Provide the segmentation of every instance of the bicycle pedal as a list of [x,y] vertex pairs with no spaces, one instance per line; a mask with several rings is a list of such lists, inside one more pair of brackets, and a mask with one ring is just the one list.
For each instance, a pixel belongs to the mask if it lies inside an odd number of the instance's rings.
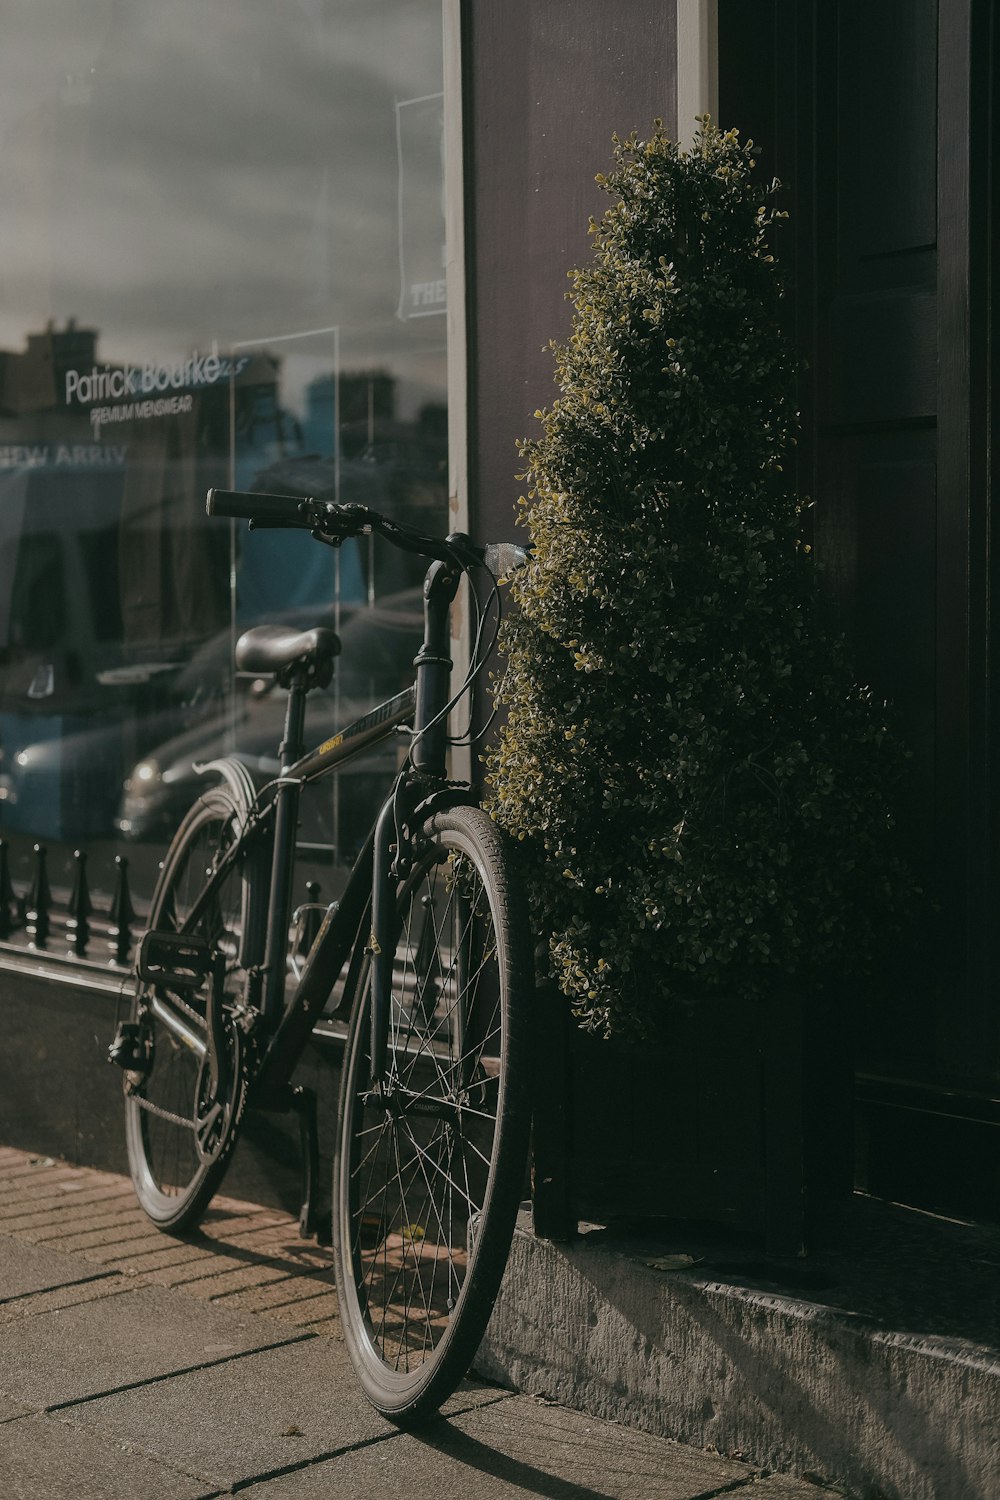
[[211,971],[213,952],[207,941],[195,935],[179,934],[175,932],[150,930],[141,937],[137,950],[135,965],[138,978],[145,983],[167,989],[194,990],[200,987]]

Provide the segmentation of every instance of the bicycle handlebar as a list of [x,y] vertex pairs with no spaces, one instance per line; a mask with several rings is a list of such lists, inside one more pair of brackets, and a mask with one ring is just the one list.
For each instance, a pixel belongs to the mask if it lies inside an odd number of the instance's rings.
[[261,524],[275,523],[296,526],[304,525],[299,513],[302,502],[300,498],[264,493],[258,494],[213,488],[209,490],[206,499],[207,515],[238,518]]
[[399,548],[429,558],[457,564],[461,567],[484,566],[497,577],[502,576],[520,566],[527,560],[527,551],[514,543],[490,544],[484,547],[476,546],[465,533],[452,533],[445,538],[435,537],[390,519],[364,505],[335,503],[318,499],[216,489],[208,491],[206,506],[208,515],[244,519],[253,527],[294,528],[308,530],[316,539],[335,546],[350,537],[375,532]]

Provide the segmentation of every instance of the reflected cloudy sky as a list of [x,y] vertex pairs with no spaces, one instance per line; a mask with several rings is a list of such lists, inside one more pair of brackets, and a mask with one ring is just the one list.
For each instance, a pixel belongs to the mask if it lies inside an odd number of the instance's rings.
[[[400,322],[397,108],[400,102],[441,90],[441,0],[237,0],[207,7],[202,0],[0,0],[0,349],[20,349],[28,332],[69,319],[99,330],[101,361],[165,361],[205,348],[340,325],[343,368],[387,365],[426,393],[443,377],[443,317]],[[425,118],[407,160],[404,238],[424,265],[439,264],[442,229],[440,144],[428,136]],[[318,367],[328,356],[327,344],[284,345]]]

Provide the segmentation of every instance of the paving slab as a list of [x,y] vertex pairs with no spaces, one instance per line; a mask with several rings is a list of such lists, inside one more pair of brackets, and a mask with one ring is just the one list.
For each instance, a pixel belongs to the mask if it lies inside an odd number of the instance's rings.
[[203,1365],[297,1337],[290,1329],[265,1318],[222,1313],[210,1306],[155,1288],[145,1288],[7,1323],[0,1327],[0,1391],[9,1398],[47,1407],[82,1400],[134,1383]]
[[[0,1221],[13,1220],[33,1211],[40,1213],[57,1210],[64,1210],[71,1206],[120,1204],[124,1212],[130,1201],[135,1205],[134,1192],[130,1182],[118,1180],[109,1185],[103,1181],[95,1186],[76,1176],[67,1175],[54,1180],[50,1177],[41,1182],[37,1179],[27,1178],[19,1189],[0,1177]],[[78,1169],[66,1168],[67,1174]]]
[[96,1229],[115,1226],[134,1221],[133,1207],[122,1194],[108,1195],[97,1198],[90,1195],[79,1197],[67,1194],[60,1198],[43,1204],[34,1203],[22,1205],[23,1213],[6,1216],[0,1224],[3,1232],[9,1235],[15,1235],[26,1229],[38,1230],[38,1242],[56,1233],[67,1235],[73,1233],[76,1226],[82,1222]]
[[43,1247],[35,1246],[27,1247],[23,1242],[0,1234],[0,1304],[40,1291],[67,1285],[102,1276],[101,1270],[66,1254]]
[[324,1309],[328,1298],[335,1297],[335,1291],[329,1284],[325,1275],[311,1273],[305,1276],[285,1275],[281,1278],[244,1289],[238,1289],[214,1296],[212,1300],[229,1310],[244,1309],[250,1311],[273,1312],[294,1302],[301,1305],[303,1316],[308,1317],[316,1302]]
[[524,1397],[511,1397],[438,1422],[416,1433],[400,1433],[391,1441],[373,1444],[252,1487],[250,1493],[261,1500],[337,1500],[378,1493],[417,1500],[496,1500],[535,1494],[551,1500],[699,1500],[753,1482],[753,1472],[747,1466]]
[[[0,1318],[0,1500],[47,1496],[110,1500],[141,1494],[152,1500],[201,1500],[237,1489],[276,1499],[364,1495],[374,1487],[409,1500],[536,1495],[561,1500],[696,1500],[731,1492],[757,1500],[817,1500],[823,1490],[787,1474],[762,1477],[742,1451],[727,1458],[670,1441],[675,1435],[628,1428],[482,1383],[463,1386],[446,1408],[446,1419],[417,1434],[402,1433],[379,1418],[359,1394],[339,1332],[328,1250],[298,1239],[294,1217],[233,1200],[216,1200],[200,1235],[176,1242],[153,1231],[127,1196],[118,1206],[121,1178],[0,1151],[0,1214],[6,1202],[14,1226],[0,1225]],[[545,1316],[546,1339],[558,1338],[563,1321],[549,1291]],[[35,1197],[25,1208],[20,1185],[30,1180]],[[322,1337],[304,1336],[311,1321]]]
[[205,1493],[205,1486],[196,1479],[169,1466],[108,1444],[66,1422],[40,1415],[0,1425],[0,1470],[4,1500],[97,1500],[134,1500],[139,1495],[151,1500],[194,1500]]
[[395,1429],[375,1412],[361,1396],[342,1347],[327,1340],[313,1339],[135,1388],[74,1408],[73,1421],[111,1442],[136,1444],[150,1457],[169,1460],[200,1476],[207,1488],[222,1489],[297,1462],[394,1434]]
[[[225,1364],[142,1386],[74,1408],[73,1420],[111,1443],[134,1445],[156,1459],[168,1459],[218,1489],[228,1489],[268,1474],[382,1439],[394,1439],[399,1431],[375,1412],[361,1395],[343,1346],[326,1339],[312,1339],[293,1346],[273,1349]],[[468,1412],[470,1407],[514,1399],[483,1383],[466,1383],[444,1408],[446,1412]]]
[[130,1290],[130,1280],[116,1271],[107,1275],[40,1290],[0,1303],[0,1326],[42,1314],[65,1310],[88,1302],[102,1300]]
[[833,1500],[837,1497],[848,1495],[844,1490],[827,1486],[818,1477],[813,1479],[783,1474],[775,1474],[756,1479],[748,1489],[736,1491],[736,1497],[742,1496],[742,1500]]
[[[297,1219],[290,1214],[223,1197],[217,1198],[205,1216],[200,1232],[178,1239],[158,1232],[137,1208],[130,1182],[106,1172],[54,1163],[49,1157],[38,1159],[9,1154],[0,1165],[0,1234],[29,1246],[33,1244],[92,1263],[94,1270],[114,1270],[130,1278],[135,1287],[151,1284],[182,1287],[185,1293],[212,1302],[236,1298],[228,1310],[254,1307],[267,1285],[283,1275],[292,1278],[289,1293],[274,1297],[277,1320],[340,1337],[330,1249],[299,1237]],[[300,1314],[296,1299],[313,1295],[311,1276],[327,1283],[327,1297]],[[5,1318],[5,1307],[0,1290],[0,1321]]]
[[37,1406],[33,1407],[11,1399],[0,1393],[0,1424],[13,1421],[38,1410]]

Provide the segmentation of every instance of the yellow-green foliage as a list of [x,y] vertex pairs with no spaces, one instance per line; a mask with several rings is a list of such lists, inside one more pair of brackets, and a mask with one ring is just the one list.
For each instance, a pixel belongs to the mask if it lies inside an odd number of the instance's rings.
[[648,142],[615,139],[616,168],[603,184],[616,200],[593,229],[594,262],[572,273],[573,325],[567,344],[554,347],[559,396],[541,418],[541,436],[522,445],[529,495],[522,503],[535,554],[511,586],[518,608],[505,630],[508,665],[499,690],[507,721],[489,764],[493,816],[522,843],[537,931],[548,936],[551,972],[587,1026],[624,1033],[653,1034],[671,1002],[690,1003],[713,993],[755,997],[786,975],[808,983],[858,970],[910,884],[891,847],[891,788],[903,761],[869,692],[854,683],[841,637],[826,619],[811,557],[799,541],[801,505],[785,468],[795,432],[795,363],[779,321],[781,283],[769,249],[777,184],[758,181],[749,144],[704,122],[690,152],[680,151],[657,127]]

